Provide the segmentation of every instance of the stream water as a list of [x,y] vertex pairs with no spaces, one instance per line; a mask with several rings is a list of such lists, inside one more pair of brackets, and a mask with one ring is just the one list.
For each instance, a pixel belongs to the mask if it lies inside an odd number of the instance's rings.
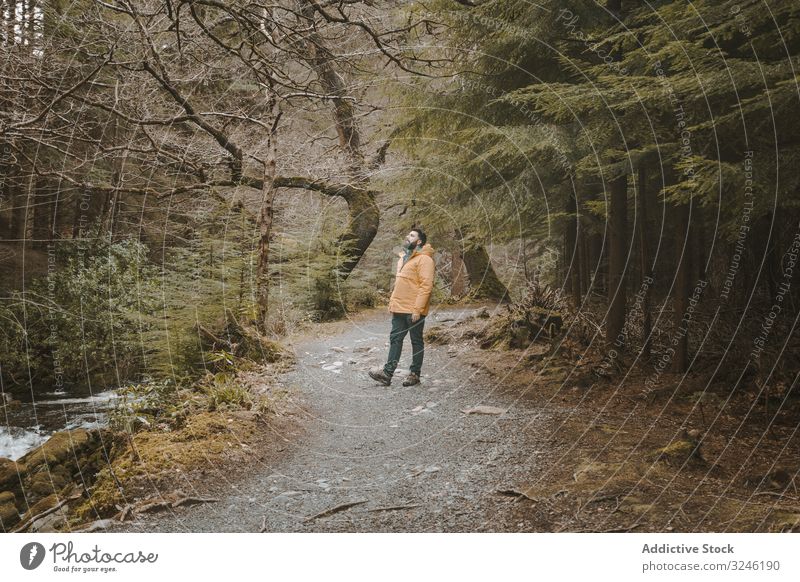
[[[109,412],[114,406],[117,396],[116,391],[112,389],[98,393],[55,392],[37,394],[35,401],[22,402],[18,405],[0,407],[0,457],[16,460],[48,439],[54,432],[78,428],[95,428],[106,424]],[[0,402],[5,397],[0,393]]]

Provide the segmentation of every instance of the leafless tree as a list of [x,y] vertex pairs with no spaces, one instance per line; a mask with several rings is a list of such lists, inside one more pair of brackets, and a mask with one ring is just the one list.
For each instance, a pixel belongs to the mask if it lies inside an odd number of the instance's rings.
[[[140,197],[166,201],[179,194],[198,196],[245,187],[259,192],[257,285],[258,325],[264,326],[268,309],[269,255],[275,194],[281,189],[303,189],[346,200],[350,217],[339,239],[340,254],[333,273],[343,279],[352,272],[376,234],[380,216],[369,174],[386,154],[387,142],[371,143],[359,121],[374,110],[365,101],[364,79],[377,67],[416,72],[433,63],[405,49],[405,40],[428,22],[401,20],[392,3],[351,0],[283,0],[269,4],[247,0],[80,0],[68,4],[52,0],[4,4],[4,60],[0,138],[2,150],[4,200],[10,200],[26,175],[60,193],[72,192],[74,236],[79,236],[88,218],[100,217],[113,232],[122,198]],[[319,118],[325,111],[338,144],[335,152],[323,145],[329,133],[318,129],[302,148],[297,147],[299,119]],[[312,152],[300,171],[288,151]],[[17,213],[22,204],[8,203]],[[291,144],[283,154],[278,145]]]

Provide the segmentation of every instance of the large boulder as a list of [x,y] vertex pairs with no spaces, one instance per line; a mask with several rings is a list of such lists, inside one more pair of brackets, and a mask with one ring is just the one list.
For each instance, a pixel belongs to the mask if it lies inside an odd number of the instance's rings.
[[76,460],[90,446],[96,433],[85,429],[77,429],[73,430],[54,433],[45,443],[26,454],[18,461],[27,467],[30,472],[34,472],[41,464],[56,465]]
[[26,473],[26,467],[20,462],[5,458],[0,458],[0,492],[7,490],[12,490],[18,488],[20,484],[20,481]]
[[19,512],[12,498],[10,501],[0,502],[0,531],[6,532],[10,531],[13,526],[17,524],[20,520]]
[[19,513],[16,504],[16,498],[14,493],[10,491],[0,492],[0,531],[9,531],[20,519]]
[[[0,531],[7,531],[20,521],[20,513],[24,513],[23,520],[29,521],[41,512],[54,506],[73,486],[76,479],[83,483],[91,482],[103,462],[101,432],[96,430],[77,429],[55,433],[40,446],[29,452],[16,462],[0,458]],[[36,525],[46,531],[54,530],[62,515],[50,518],[55,521]],[[33,525],[25,523],[25,529],[32,529]]]
[[20,518],[19,513],[18,500],[22,498],[21,493],[21,482],[24,478],[26,474],[26,469],[24,465],[6,458],[0,458],[0,532],[6,532],[19,522]]
[[[60,502],[59,496],[55,494],[50,494],[36,502],[21,518],[23,523],[19,526],[26,531],[40,531],[45,524],[51,524],[59,518],[63,521],[63,516],[54,516],[51,514],[44,516],[40,515],[57,506]],[[53,531],[53,528],[45,528],[49,531]]]
[[98,432],[84,429],[77,429],[69,431],[57,432],[39,447],[23,456],[20,461],[26,467],[26,474],[22,484],[28,503],[35,503],[39,500],[52,494],[57,494],[72,482],[74,476],[79,473],[83,482],[89,480],[98,469],[96,463],[101,440]]

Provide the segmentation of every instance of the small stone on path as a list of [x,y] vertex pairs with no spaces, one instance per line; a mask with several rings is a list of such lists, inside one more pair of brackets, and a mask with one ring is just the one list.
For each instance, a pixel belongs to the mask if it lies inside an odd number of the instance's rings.
[[480,405],[471,408],[463,409],[462,412],[467,415],[474,414],[499,415],[504,413],[508,410],[502,408],[484,405]]

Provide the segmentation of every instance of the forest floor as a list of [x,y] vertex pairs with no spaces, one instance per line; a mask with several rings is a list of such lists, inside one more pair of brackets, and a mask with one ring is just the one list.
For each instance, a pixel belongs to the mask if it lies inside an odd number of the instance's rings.
[[[796,488],[800,449],[795,410],[785,410],[795,419],[753,410],[748,395],[729,397],[699,383],[701,379],[662,377],[663,384],[676,389],[643,395],[643,378],[631,373],[624,379],[588,381],[575,359],[536,344],[527,350],[481,350],[473,335],[488,321],[475,316],[479,306],[439,309],[428,317],[425,328],[451,332],[445,339],[427,343],[421,385],[401,387],[410,358],[408,339],[392,387],[377,385],[365,371],[386,361],[390,320],[385,310],[369,310],[342,321],[314,326],[314,335],[294,336],[286,343],[298,356],[295,367],[273,378],[289,395],[282,420],[249,440],[234,467],[208,467],[203,476],[182,477],[182,489],[190,495],[212,497],[218,501],[137,516],[133,521],[116,524],[106,531],[275,532],[339,532],[782,531],[799,527],[800,501]],[[464,412],[477,406],[494,407],[473,413]]]

